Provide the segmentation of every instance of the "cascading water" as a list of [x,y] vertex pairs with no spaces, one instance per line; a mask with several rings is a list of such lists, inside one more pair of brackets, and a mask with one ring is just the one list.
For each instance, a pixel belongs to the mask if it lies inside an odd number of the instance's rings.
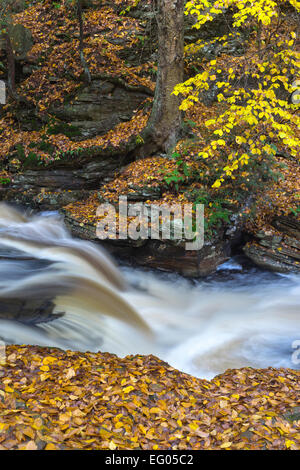
[[[0,204],[0,338],[9,343],[43,345],[75,350],[106,351],[123,356],[129,354],[154,354],[167,361],[173,366],[197,376],[209,378],[227,369],[246,366],[259,367],[300,367],[292,361],[293,343],[300,339],[300,278],[296,276],[282,276],[253,270],[245,273],[239,271],[239,265],[224,266],[224,272],[202,281],[189,281],[179,276],[145,272],[139,269],[127,268],[120,270],[98,244],[73,239],[64,227],[62,218],[57,214],[47,213],[29,217],[4,204]],[[14,310],[14,304],[17,300],[18,309]]]
[[[18,343],[38,344],[83,350],[95,350],[100,349],[121,354],[130,350],[130,345],[136,341],[137,348],[142,337],[151,333],[147,324],[126,300],[124,294],[127,284],[118,269],[103,250],[91,243],[72,239],[64,227],[62,220],[58,215],[27,217],[10,207],[0,204],[0,245],[2,260],[0,264],[0,316],[2,317],[0,335],[4,341]],[[25,313],[12,314],[8,316],[14,320],[7,320],[7,306],[10,300],[20,299],[25,302]],[[45,307],[48,311],[47,319],[54,322],[32,325],[30,320],[34,317],[35,321],[43,320]],[[39,311],[32,314],[26,306],[28,302],[34,299]],[[50,305],[54,305],[53,310],[49,312]],[[134,329],[139,329],[139,335]],[[14,250],[7,253],[7,249]]]

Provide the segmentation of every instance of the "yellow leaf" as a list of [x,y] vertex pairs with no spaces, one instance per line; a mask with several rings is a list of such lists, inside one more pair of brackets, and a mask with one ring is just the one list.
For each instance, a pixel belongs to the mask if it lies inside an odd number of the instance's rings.
[[48,374],[41,374],[40,376],[41,382],[43,382],[49,378],[51,376]]
[[223,449],[229,448],[232,444],[232,442],[228,442],[230,441],[223,443],[220,447]]
[[218,179],[212,186],[212,188],[217,188],[221,186],[221,183]]
[[43,359],[43,363],[44,365],[51,364],[57,361],[57,358],[50,356],[48,356]]
[[228,406],[228,402],[225,400],[220,400],[219,404],[220,408],[224,409],[225,408]]
[[119,421],[115,424],[115,428],[118,429],[124,426],[124,423],[120,421]]
[[295,443],[294,441],[287,439],[286,438],[285,444],[287,448],[290,448],[292,444],[293,446]]
[[116,444],[112,441],[110,441],[109,446],[110,451],[111,450],[115,450],[117,448]]
[[29,427],[27,427],[23,432],[23,434],[29,437],[33,440],[35,436],[34,430]]
[[147,429],[141,424],[138,424],[139,429],[144,433],[142,434],[146,434],[147,433]]
[[48,443],[44,449],[45,450],[56,450],[56,448],[54,444],[52,443]]
[[38,419],[35,419],[33,424],[32,425],[33,428],[38,430],[42,428],[43,424],[42,419],[40,418],[36,418]]
[[[69,395],[69,399],[72,400],[77,400],[78,398],[78,396],[74,395],[70,394],[72,395]],[[98,396],[102,394],[97,394]]]
[[189,426],[191,430],[196,431],[198,428],[199,427],[198,424],[194,423],[190,423]]
[[64,424],[65,423],[70,420],[70,416],[66,414],[61,414],[59,417],[59,421]]
[[124,394],[125,393],[130,393],[133,389],[134,391],[134,387],[133,386],[129,386],[123,389]]
[[151,413],[161,413],[162,410],[160,408],[156,407],[152,407],[149,411]]
[[75,376],[76,374],[73,368],[69,368],[71,369],[68,369],[65,377],[67,380]]

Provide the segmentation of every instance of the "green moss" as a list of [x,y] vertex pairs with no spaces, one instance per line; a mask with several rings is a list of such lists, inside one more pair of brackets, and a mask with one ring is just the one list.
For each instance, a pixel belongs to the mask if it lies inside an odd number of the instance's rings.
[[76,126],[71,125],[67,123],[59,122],[61,123],[54,123],[49,125],[47,129],[47,134],[50,135],[55,135],[62,134],[70,138],[79,136],[81,135],[80,128]]

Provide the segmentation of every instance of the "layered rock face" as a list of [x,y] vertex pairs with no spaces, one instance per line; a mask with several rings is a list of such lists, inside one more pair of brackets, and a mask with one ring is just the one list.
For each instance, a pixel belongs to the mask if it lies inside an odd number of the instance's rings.
[[97,135],[101,135],[106,133],[117,125],[124,121],[129,121],[132,117],[134,112],[143,101],[147,98],[148,94],[137,91],[130,91],[115,84],[108,80],[103,80],[95,79],[89,87],[82,88],[69,103],[65,103],[60,107],[55,107],[50,111],[58,118],[67,122],[78,130],[79,139],[86,139],[91,138]]
[[[110,253],[119,258],[129,261],[133,264],[157,269],[168,272],[176,272],[187,277],[203,277],[215,272],[218,266],[230,258],[232,250],[241,234],[238,220],[235,225],[235,229],[229,235],[225,235],[225,229],[212,239],[205,240],[203,248],[199,250],[186,250],[186,244],[187,240],[169,239],[171,240],[155,240],[150,238],[150,233],[148,239],[142,239],[134,240],[130,238],[123,240],[119,239],[113,240],[104,240],[100,242]],[[73,235],[80,238],[99,242],[96,232],[95,224],[81,223],[72,216],[68,211],[64,211],[66,225]]]
[[300,271],[300,221],[293,216],[281,216],[274,218],[272,224],[280,234],[274,235],[261,231],[257,233],[252,241],[247,243],[243,249],[244,253],[256,264],[261,267],[274,271],[283,273]]
[[107,155],[107,157],[97,161],[91,162],[81,166],[77,169],[74,169],[70,166],[66,165],[56,169],[34,169],[25,171],[14,176],[14,178],[11,189],[34,190],[37,194],[42,188],[46,191],[82,190],[85,189],[97,188],[110,177],[112,176],[122,162],[122,159],[114,156]]

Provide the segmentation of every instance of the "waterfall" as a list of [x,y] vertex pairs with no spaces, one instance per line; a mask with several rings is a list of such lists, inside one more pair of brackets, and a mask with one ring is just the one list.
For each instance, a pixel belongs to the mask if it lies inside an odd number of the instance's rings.
[[155,273],[139,269],[119,267],[99,244],[74,239],[65,228],[62,217],[56,213],[45,213],[34,215],[23,213],[5,204],[0,204],[0,339],[8,343],[42,345],[82,351],[105,351],[124,356],[128,354],[154,354],[167,361],[173,366],[197,376],[209,378],[229,368],[249,366],[254,367],[281,367],[299,368],[299,364],[292,360],[295,342],[300,340],[300,277],[295,275],[285,276],[264,272],[254,268],[244,273],[236,262],[228,263],[219,269],[215,277],[202,280],[186,280],[180,276]]
[[[86,241],[74,240],[65,228],[61,217],[57,214],[38,216],[27,216],[7,205],[0,204],[0,283],[0,337],[7,342],[45,345],[82,350],[103,350],[120,354],[144,351],[143,343],[151,342],[151,330],[147,323],[127,301],[124,294],[129,287],[114,262],[101,247]],[[25,316],[21,314],[21,318],[12,312],[8,320],[6,313],[10,298],[15,305],[16,299],[20,299],[21,305],[25,303]],[[43,312],[31,312],[26,306],[34,301],[37,309],[42,309],[52,304],[54,308],[47,317],[47,323],[43,323]],[[8,253],[7,249],[13,250]]]

